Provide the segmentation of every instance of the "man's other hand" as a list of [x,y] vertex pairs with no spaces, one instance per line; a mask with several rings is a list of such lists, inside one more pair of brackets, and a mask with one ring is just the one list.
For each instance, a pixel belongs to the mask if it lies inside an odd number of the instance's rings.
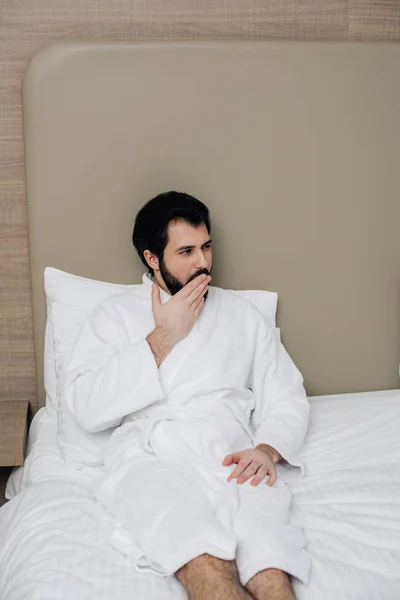
[[252,477],[251,484],[256,487],[268,474],[269,477],[266,482],[266,485],[271,486],[276,482],[277,475],[272,453],[267,450],[246,449],[226,456],[223,462],[223,466],[229,466],[235,463],[237,465],[228,478],[228,482],[237,477],[237,483],[241,484]]

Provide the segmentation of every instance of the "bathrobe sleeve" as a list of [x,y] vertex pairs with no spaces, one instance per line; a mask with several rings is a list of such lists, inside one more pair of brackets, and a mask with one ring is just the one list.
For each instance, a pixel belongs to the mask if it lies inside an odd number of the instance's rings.
[[102,302],[85,321],[63,372],[60,377],[62,400],[67,402],[69,408],[82,428],[89,432],[97,432],[120,425],[123,417],[164,398],[165,394],[160,382],[158,367],[149,345],[145,339],[133,343],[129,341],[128,331],[122,315],[116,310]]
[[303,384],[303,377],[281,343],[279,329],[268,327],[262,318],[259,324],[251,372],[250,386],[255,396],[255,407],[252,414],[252,423],[255,430],[254,445],[263,444],[270,445],[280,453],[284,460],[277,463],[277,470],[284,480],[289,481],[302,477],[305,472],[304,450],[303,446],[308,426],[310,407]]

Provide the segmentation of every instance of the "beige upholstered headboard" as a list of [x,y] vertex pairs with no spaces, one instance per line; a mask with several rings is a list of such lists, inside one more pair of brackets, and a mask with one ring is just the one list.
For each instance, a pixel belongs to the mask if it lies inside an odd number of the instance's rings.
[[279,292],[278,322],[285,345],[303,373],[309,394],[358,391],[398,387],[398,365],[400,357],[400,238],[398,231],[400,220],[400,46],[376,44],[236,42],[172,43],[74,43],[53,45],[38,55],[27,70],[23,86],[24,120],[28,208],[39,403],[43,405],[43,338],[45,319],[43,272],[46,264],[84,276],[116,282],[139,282],[143,269],[130,241],[135,212],[158,192],[174,189],[197,195],[212,210],[214,250],[213,284],[224,287],[267,289]]

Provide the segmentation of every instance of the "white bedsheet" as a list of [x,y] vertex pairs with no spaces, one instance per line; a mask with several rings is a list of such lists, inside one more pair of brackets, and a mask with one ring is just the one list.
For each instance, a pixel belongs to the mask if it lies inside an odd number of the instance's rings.
[[54,409],[41,408],[35,415],[30,426],[26,455],[24,466],[15,468],[8,480],[5,493],[7,499],[11,499],[23,490],[37,483],[61,480],[75,482],[90,490],[97,477],[101,475],[101,470],[97,468],[87,467],[78,471],[71,470],[66,467],[57,442],[57,413]]
[[[400,597],[400,439],[398,432],[400,417],[400,390],[310,398],[311,417],[306,446],[307,477],[293,485],[293,520],[302,524],[312,559],[311,577],[308,587],[296,582],[295,591],[297,600],[395,600]],[[91,483],[98,473],[97,469],[69,472],[62,463],[56,442],[55,421],[44,410],[35,420],[29,454],[24,468],[14,473],[6,493],[20,492],[0,510],[0,599],[5,600],[90,600],[126,600],[183,600],[187,596],[175,578],[163,578],[137,573],[121,554],[105,543],[105,536],[118,525],[93,498],[90,492]],[[115,531],[120,536],[129,535],[120,528]]]

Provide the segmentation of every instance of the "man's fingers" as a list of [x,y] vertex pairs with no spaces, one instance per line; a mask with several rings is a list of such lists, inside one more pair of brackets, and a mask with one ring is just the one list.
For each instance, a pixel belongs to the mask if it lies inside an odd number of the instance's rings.
[[198,286],[187,298],[187,300],[189,304],[192,309],[196,307],[196,303],[203,297],[208,290],[208,280],[207,280],[201,284],[203,285]]
[[234,455],[230,454],[226,456],[223,461],[223,465],[228,466],[230,466],[233,462],[233,456]]
[[160,291],[160,290],[159,286],[155,283],[152,284],[151,292],[153,304],[161,304]]
[[268,468],[264,466],[261,466],[255,474],[251,482],[251,485],[255,486],[257,485],[263,480],[267,473],[267,470]]
[[203,285],[205,281],[206,281],[208,276],[204,274],[201,275],[197,277],[196,277],[182,288],[179,292],[177,292],[176,296],[182,296],[185,298],[189,297],[199,286]]
[[204,297],[205,293],[209,290],[208,285],[205,285],[207,286],[203,288],[199,296],[192,302],[191,307],[194,313],[195,313],[198,307],[204,299]]
[[273,486],[277,479],[277,475],[276,470],[271,468],[272,469],[269,469],[267,473],[269,477],[267,481],[266,480],[266,485],[271,486],[269,487]]
[[256,462],[252,462],[242,473],[238,479],[238,483],[241,484],[248,480],[249,478],[257,472],[260,467],[260,464]]
[[196,318],[199,314],[204,304],[204,297],[202,297],[199,302],[196,308],[193,313]]
[[232,472],[228,478],[228,482],[235,478],[239,477],[243,471],[247,468],[251,461],[250,459],[246,460],[242,459],[237,466]]
[[[236,452],[226,456],[223,462],[223,463],[225,466],[229,466],[233,463],[239,463],[242,457],[241,452]],[[230,462],[225,462],[225,461],[229,461]]]

